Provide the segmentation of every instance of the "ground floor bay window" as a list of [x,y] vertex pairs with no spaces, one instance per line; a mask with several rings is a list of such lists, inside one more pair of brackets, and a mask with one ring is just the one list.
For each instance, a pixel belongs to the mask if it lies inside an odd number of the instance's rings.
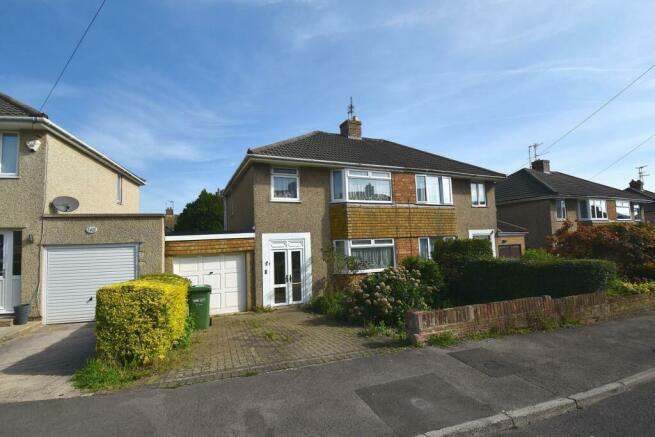
[[355,239],[353,240],[338,240],[334,241],[335,252],[340,256],[356,258],[361,264],[359,272],[373,272],[382,270],[395,265],[395,247],[393,239]]

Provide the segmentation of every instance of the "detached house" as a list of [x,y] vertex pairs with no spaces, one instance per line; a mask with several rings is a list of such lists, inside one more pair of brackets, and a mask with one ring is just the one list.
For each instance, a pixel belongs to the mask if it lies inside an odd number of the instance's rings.
[[163,215],[139,214],[139,189],[146,183],[143,179],[52,122],[47,115],[0,92],[0,322],[7,322],[16,305],[31,304],[32,316],[41,316],[45,324],[93,320],[95,316],[95,292],[102,285],[134,278],[140,274],[162,272],[163,266],[164,225]]
[[651,223],[655,223],[655,192],[649,191],[644,189],[644,183],[640,180],[631,180],[628,187],[624,191],[634,194],[640,195],[652,201],[653,203],[646,204],[644,207],[644,217],[646,222]]
[[614,221],[631,222],[644,220],[644,207],[653,202],[642,194],[630,191],[624,191],[559,172],[551,171],[549,160],[537,160],[532,163],[532,168],[519,170],[497,184],[496,191],[497,208],[499,221],[506,221],[527,229],[526,243],[528,248],[548,247],[547,238],[557,231],[565,221],[593,224],[600,224]]
[[339,134],[316,131],[265,146],[250,149],[225,188],[225,228],[231,233],[205,237],[179,236],[167,238],[167,269],[186,275],[198,282],[214,281],[218,295],[212,295],[212,311],[216,313],[239,311],[258,306],[276,306],[306,302],[312,294],[324,290],[331,278],[324,253],[334,250],[341,254],[356,257],[366,263],[365,273],[397,265],[407,256],[429,257],[436,238],[482,238],[490,240],[495,251],[497,229],[495,199],[495,183],[505,178],[503,174],[405,146],[388,140],[362,137],[362,122],[354,116],[341,123]]

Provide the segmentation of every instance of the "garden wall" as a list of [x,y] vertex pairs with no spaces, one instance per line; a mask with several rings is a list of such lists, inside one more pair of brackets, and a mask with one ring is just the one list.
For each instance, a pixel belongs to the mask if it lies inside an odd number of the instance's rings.
[[483,304],[469,305],[439,310],[423,311],[411,311],[406,314],[405,322],[408,339],[416,343],[424,342],[429,335],[449,331],[459,337],[493,329],[502,331],[533,326],[535,320],[552,319],[557,321],[576,322],[583,324],[589,324],[646,310],[655,310],[655,293],[651,293],[621,296],[609,296],[604,293],[592,293],[553,299],[549,296],[531,297]]

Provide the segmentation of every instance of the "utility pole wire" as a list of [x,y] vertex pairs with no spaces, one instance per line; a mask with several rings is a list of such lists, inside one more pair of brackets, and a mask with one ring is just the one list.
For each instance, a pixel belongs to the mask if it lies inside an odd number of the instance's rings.
[[40,107],[38,111],[42,112],[50,97],[60,81],[80,46],[101,11],[105,4],[107,0],[103,0],[80,38],[77,43],[75,47],[62,69],[43,102]]
[[612,167],[616,164],[635,151],[639,148],[647,143],[652,139],[655,138],[655,134],[652,134],[646,139],[631,149],[608,166],[590,178],[590,179],[594,179],[598,176],[603,173],[607,170]]

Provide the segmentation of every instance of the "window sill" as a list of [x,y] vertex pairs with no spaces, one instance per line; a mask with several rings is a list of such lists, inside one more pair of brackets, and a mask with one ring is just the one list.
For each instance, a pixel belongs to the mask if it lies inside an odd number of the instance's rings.
[[0,174],[0,179],[20,179],[20,176],[18,175],[4,174]]
[[472,208],[487,208],[487,205],[472,205]]
[[454,205],[454,203],[447,204],[443,203],[436,203],[420,202],[416,202],[416,205],[425,206],[429,206],[448,207],[453,207]]
[[270,202],[281,203],[300,203],[302,202],[298,199],[270,199]]

